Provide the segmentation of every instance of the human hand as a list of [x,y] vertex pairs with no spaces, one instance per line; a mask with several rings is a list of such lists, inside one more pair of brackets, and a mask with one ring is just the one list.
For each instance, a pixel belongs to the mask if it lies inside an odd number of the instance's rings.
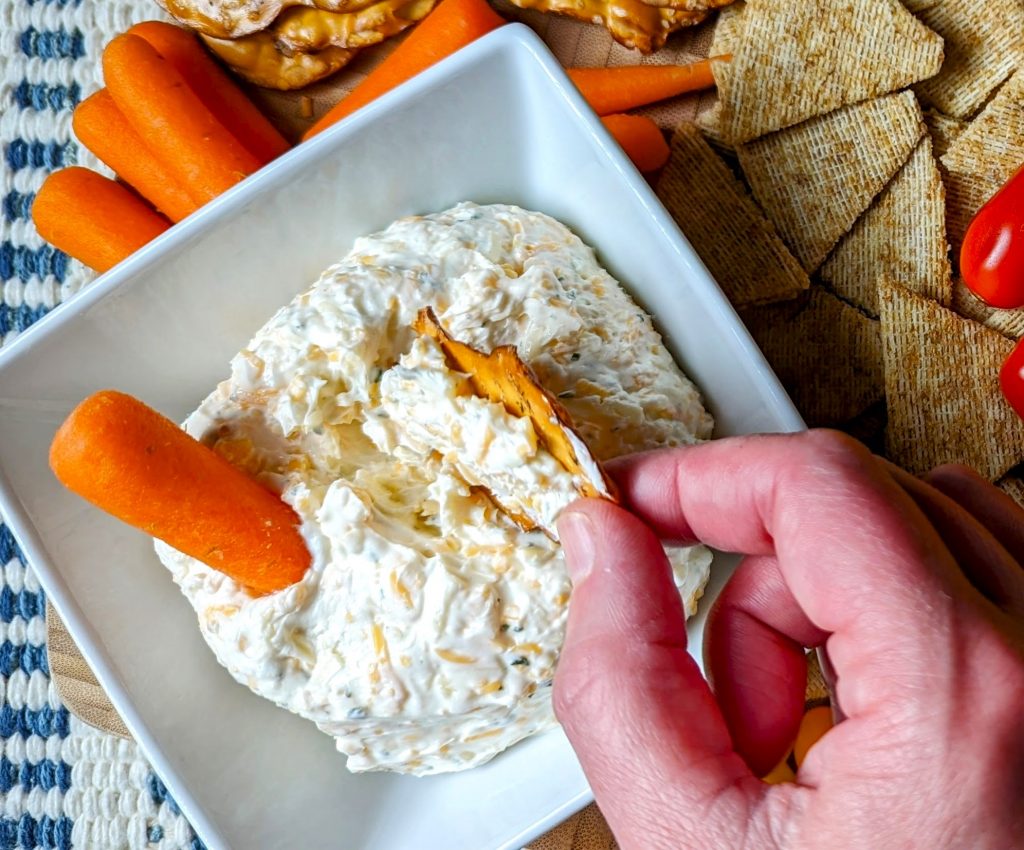
[[[580,500],[562,514],[558,527],[574,585],[567,635],[555,681],[554,706],[622,850],[809,848],[1011,848],[1024,842],[1024,512],[990,484],[961,468],[941,467],[924,483],[872,456],[865,448],[835,432],[817,431],[798,435],[740,438],[628,458],[614,469],[632,513],[604,501]],[[710,688],[687,652],[683,610],[658,539],[698,542],[747,555],[712,609],[704,637]],[[838,675],[836,698],[846,718],[812,747],[792,784],[768,785],[758,780],[788,752],[804,709],[805,647],[823,645]]]

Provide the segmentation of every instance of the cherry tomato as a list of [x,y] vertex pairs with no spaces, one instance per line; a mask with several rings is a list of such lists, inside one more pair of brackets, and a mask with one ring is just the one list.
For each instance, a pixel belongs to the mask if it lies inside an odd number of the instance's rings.
[[1000,382],[1003,394],[1011,405],[1020,416],[1024,419],[1024,341],[1020,341],[1000,369]]
[[1024,306],[1024,166],[978,211],[967,232],[960,253],[960,269],[964,282],[973,293],[994,308],[1012,309]]

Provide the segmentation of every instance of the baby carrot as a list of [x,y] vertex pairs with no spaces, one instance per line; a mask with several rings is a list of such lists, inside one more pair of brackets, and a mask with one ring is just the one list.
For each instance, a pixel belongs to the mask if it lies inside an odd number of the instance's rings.
[[394,51],[346,96],[302,135],[304,140],[308,139],[480,37],[506,22],[484,0],[443,0]]
[[259,168],[261,164],[225,127],[203,103],[178,72],[148,42],[136,35],[122,34],[109,43],[103,54],[104,77],[109,91],[118,107],[152,153],[185,188],[197,203],[202,204],[212,200]]
[[688,65],[634,65],[628,66],[567,69],[568,75],[594,110],[601,116],[623,112],[672,97],[713,87],[715,83],[711,65],[716,61],[729,61],[732,56],[725,55],[702,60]]
[[78,140],[98,158],[172,221],[177,222],[196,210],[199,206],[149,151],[142,139],[129,124],[106,89],[101,89],[79,104],[74,111],[72,125]]
[[133,26],[126,32],[144,39],[177,71],[202,102],[261,164],[266,164],[288,150],[290,146],[286,140],[239,87],[211,56],[193,33],[181,27],[159,21],[146,21]]
[[623,114],[608,115],[601,119],[607,129],[642,173],[649,173],[657,170],[667,163],[670,153],[670,149],[660,128],[650,119],[642,116]]
[[50,467],[65,487],[108,513],[224,573],[258,593],[268,593],[285,588],[303,578],[312,558],[298,530],[299,519],[292,509],[277,496],[178,427],[175,423],[129,395],[108,390],[95,393],[77,406],[57,431],[50,449]]
[[82,167],[70,167],[50,174],[38,192],[32,208],[32,216],[38,232],[46,241],[95,270],[103,273],[170,227],[170,222],[155,212],[133,193],[121,184]]

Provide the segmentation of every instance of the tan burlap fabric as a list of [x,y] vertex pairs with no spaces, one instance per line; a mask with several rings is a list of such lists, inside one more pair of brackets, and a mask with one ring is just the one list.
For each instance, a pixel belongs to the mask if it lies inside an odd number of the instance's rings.
[[[615,43],[603,27],[583,24],[567,19],[519,9],[504,0],[496,0],[496,8],[510,19],[524,22],[536,29],[565,67],[611,66],[644,63],[685,63],[708,55],[714,18],[708,24],[676,34],[664,49],[651,56],[642,56]],[[66,706],[85,722],[106,732],[128,738],[128,732],[54,611],[48,605],[47,616],[49,657],[52,677]],[[253,90],[253,95],[293,140],[355,84],[394,47],[387,45],[368,51],[334,78],[299,92],[281,93]],[[592,805],[531,845],[529,850],[612,850],[618,846],[597,807]],[[707,95],[694,95],[644,110],[664,128],[671,129],[711,106],[712,98]],[[813,698],[820,700],[825,691],[815,664]]]

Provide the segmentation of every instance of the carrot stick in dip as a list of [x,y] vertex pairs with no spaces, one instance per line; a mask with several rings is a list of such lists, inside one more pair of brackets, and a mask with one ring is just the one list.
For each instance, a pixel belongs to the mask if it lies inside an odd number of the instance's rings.
[[280,590],[302,579],[312,559],[298,530],[299,518],[289,505],[203,444],[192,438],[170,420],[129,395],[109,390],[95,393],[76,407],[55,435],[50,451],[50,467],[64,486],[110,514],[222,572],[256,592],[268,593]]
[[104,77],[109,91],[118,107],[152,153],[185,188],[198,204],[209,202],[259,168],[261,163],[237,140],[205,105],[177,71],[148,42],[136,35],[124,34],[112,40],[105,49],[103,56]]
[[308,139],[475,40],[506,22],[483,0],[442,0],[394,51],[346,96],[330,110],[303,135],[304,140]]
[[715,61],[729,61],[732,56],[726,55],[703,60],[687,65],[637,65],[629,66],[567,69],[568,75],[594,110],[601,116],[623,112],[673,97],[714,87],[715,81],[711,68]]
[[79,104],[74,111],[72,125],[78,140],[99,159],[172,221],[178,222],[199,208],[190,195],[149,151],[142,139],[127,121],[106,89],[101,89]]
[[217,63],[193,33],[181,27],[159,21],[146,21],[133,26],[127,32],[145,40],[167,61],[210,111],[262,165],[268,163],[288,150],[290,146],[286,140],[233,80]]
[[642,116],[623,114],[604,116],[601,121],[641,172],[648,173],[655,171],[664,166],[669,159],[670,149],[660,128],[650,119]]
[[136,195],[121,184],[82,167],[70,167],[50,174],[38,192],[32,208],[32,216],[38,232],[47,242],[99,272],[104,272],[168,229],[171,223],[155,212]]

